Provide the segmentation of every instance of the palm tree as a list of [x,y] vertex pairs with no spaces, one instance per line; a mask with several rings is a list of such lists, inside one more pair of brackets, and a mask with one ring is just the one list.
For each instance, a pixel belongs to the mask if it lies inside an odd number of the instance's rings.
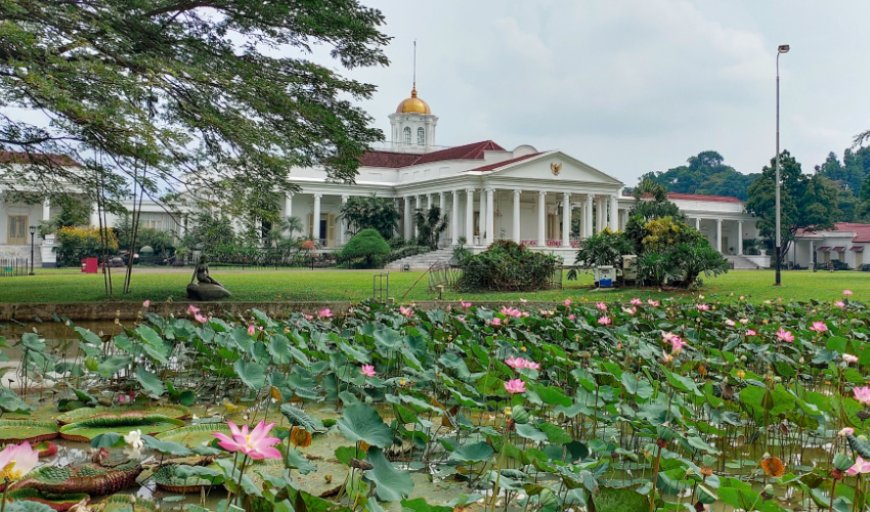
[[432,207],[427,210],[417,209],[414,215],[418,233],[417,240],[419,245],[426,246],[433,250],[437,249],[440,236],[447,228],[448,219],[446,214],[442,216],[439,207]]

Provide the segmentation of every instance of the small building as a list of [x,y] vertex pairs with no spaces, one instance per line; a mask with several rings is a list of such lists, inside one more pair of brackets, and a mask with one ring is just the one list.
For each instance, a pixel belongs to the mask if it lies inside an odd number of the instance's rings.
[[865,261],[864,252],[870,245],[870,224],[841,222],[835,223],[833,229],[816,231],[800,230],[796,233],[794,241],[785,259],[788,266],[801,268],[842,269],[852,269],[861,270],[865,264],[870,264],[870,258]]

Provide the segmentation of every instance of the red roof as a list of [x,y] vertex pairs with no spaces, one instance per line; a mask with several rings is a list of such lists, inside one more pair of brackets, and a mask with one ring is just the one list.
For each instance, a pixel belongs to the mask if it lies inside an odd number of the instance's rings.
[[743,203],[739,198],[730,196],[713,195],[693,194],[679,193],[669,192],[667,195],[668,199],[685,200],[711,201],[718,202],[739,203]]
[[70,157],[66,155],[47,153],[33,153],[6,151],[0,151],[0,164],[25,164],[29,163],[46,164],[46,163],[61,166],[75,166],[79,168],[80,164]]
[[853,232],[857,235],[852,240],[853,243],[870,243],[870,224],[858,223],[850,223],[843,222],[839,223],[835,223],[835,231],[848,231]]
[[479,142],[458,146],[423,154],[418,154],[387,151],[370,151],[363,154],[360,161],[361,165],[369,167],[377,167],[398,168],[441,161],[454,160],[482,160],[486,151],[505,151],[502,147],[493,141],[487,140]]
[[477,168],[471,169],[468,171],[489,171],[497,169],[507,165],[528,159],[542,154],[539,152],[529,154],[524,155],[507,160],[493,163],[482,166]]

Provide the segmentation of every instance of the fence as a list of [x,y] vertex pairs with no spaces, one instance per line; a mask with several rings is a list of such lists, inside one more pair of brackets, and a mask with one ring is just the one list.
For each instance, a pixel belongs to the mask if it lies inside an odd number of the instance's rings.
[[28,275],[30,268],[30,260],[26,258],[0,258],[0,277],[10,277]]

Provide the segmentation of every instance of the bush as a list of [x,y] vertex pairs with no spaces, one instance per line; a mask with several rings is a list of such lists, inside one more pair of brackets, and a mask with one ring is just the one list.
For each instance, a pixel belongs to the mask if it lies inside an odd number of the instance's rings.
[[606,227],[603,231],[588,238],[584,242],[576,257],[575,263],[585,267],[593,267],[605,265],[609,265],[620,268],[623,255],[633,253],[633,246],[623,233],[612,231]]
[[368,228],[360,231],[346,244],[342,250],[340,258],[341,263],[354,268],[379,268],[383,265],[386,258],[390,253],[390,247],[376,228]]
[[[70,266],[79,267],[81,259],[87,257],[96,257],[102,252],[100,232],[99,228],[81,227],[62,227],[57,230],[57,244],[56,251],[58,266]],[[111,253],[115,253],[118,249],[117,238],[112,230],[104,230],[108,236],[108,247]]]
[[456,285],[461,291],[532,291],[549,288],[557,266],[561,263],[561,258],[551,255],[528,250],[525,246],[509,241],[497,241],[482,253],[464,258],[460,263],[463,273]]

